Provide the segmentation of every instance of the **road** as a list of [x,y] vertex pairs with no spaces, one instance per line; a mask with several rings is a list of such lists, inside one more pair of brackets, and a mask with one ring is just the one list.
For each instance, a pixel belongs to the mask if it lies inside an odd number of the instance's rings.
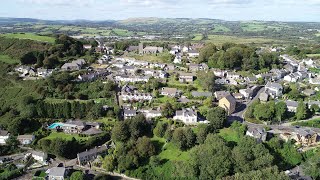
[[255,94],[253,94],[253,98],[247,102],[238,107],[237,108],[235,113],[233,113],[230,117],[229,115],[228,121],[231,123],[236,120],[242,122],[244,121],[244,114],[247,108],[256,100],[258,100],[259,97],[261,93],[265,91],[265,88],[263,87]]

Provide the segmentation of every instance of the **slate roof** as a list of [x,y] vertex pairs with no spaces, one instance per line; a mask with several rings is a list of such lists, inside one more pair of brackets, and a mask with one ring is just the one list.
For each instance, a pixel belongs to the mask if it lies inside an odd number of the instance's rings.
[[80,158],[88,156],[95,156],[99,154],[108,150],[107,146],[103,145],[105,146],[96,147],[92,149],[82,152],[77,154],[78,157]]
[[5,136],[9,135],[9,132],[5,130],[1,130],[0,128],[0,136]]
[[50,169],[49,176],[62,177],[64,177],[66,169],[64,168],[66,167],[54,167]]
[[210,92],[202,92],[192,91],[191,93],[193,97],[211,97],[212,95],[212,93]]

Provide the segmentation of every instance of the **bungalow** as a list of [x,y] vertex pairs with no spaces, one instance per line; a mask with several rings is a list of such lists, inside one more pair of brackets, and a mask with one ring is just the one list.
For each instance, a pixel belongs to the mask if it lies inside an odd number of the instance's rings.
[[65,167],[54,167],[48,170],[48,180],[64,180],[66,178],[67,172]]
[[200,55],[199,51],[195,50],[189,50],[187,54],[188,54],[189,57],[198,57]]
[[31,153],[31,157],[37,161],[42,163],[46,163],[48,156],[46,152],[38,151],[32,151]]
[[196,98],[203,97],[212,97],[212,92],[201,92],[193,91],[192,90],[191,95]]
[[221,99],[229,95],[231,95],[230,92],[226,91],[216,91],[214,94],[216,99],[219,101]]
[[137,111],[135,110],[124,110],[124,119],[129,119],[135,117],[137,115]]
[[173,119],[176,120],[180,120],[186,124],[193,124],[197,123],[198,118],[197,113],[197,112],[190,108],[183,108],[182,110],[178,110],[177,109],[176,114]]
[[246,130],[246,135],[254,138],[257,139],[258,142],[265,142],[267,138],[267,133],[264,128],[260,127],[249,127],[247,131]]
[[81,166],[84,166],[93,161],[99,156],[97,155],[102,155],[106,153],[107,153],[108,147],[105,145],[102,146],[93,148],[94,149],[87,150],[83,152],[77,154],[77,164]]
[[8,131],[4,130],[1,130],[0,128],[0,145],[5,145],[6,144],[6,140],[9,139],[10,133]]
[[265,92],[274,98],[277,97],[283,96],[282,95],[283,88],[281,84],[272,82],[268,82],[265,87]]
[[133,101],[131,100],[138,101],[149,101],[153,99],[152,95],[149,93],[122,93],[121,95],[121,99],[124,101]]
[[175,88],[173,88],[163,87],[161,90],[161,95],[166,96],[174,97],[178,97],[180,95],[179,91]]
[[286,101],[285,102],[287,106],[288,111],[291,112],[296,112],[298,107],[298,103],[299,102],[295,101],[288,100]]
[[179,82],[184,83],[189,82],[193,82],[194,80],[194,75],[191,73],[180,73],[179,76]]
[[35,139],[35,136],[33,135],[19,135],[18,137],[17,135],[17,140],[19,141],[21,145],[28,145],[32,143]]
[[227,95],[229,96],[226,96],[219,100],[219,107],[223,108],[227,111],[228,115],[231,115],[234,111],[235,113],[236,107],[236,99],[231,95]]

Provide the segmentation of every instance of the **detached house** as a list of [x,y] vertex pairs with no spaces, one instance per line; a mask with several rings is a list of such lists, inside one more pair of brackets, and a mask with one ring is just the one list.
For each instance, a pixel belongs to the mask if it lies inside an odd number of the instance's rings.
[[93,161],[100,155],[107,153],[108,148],[106,147],[108,146],[103,145],[103,146],[92,148],[94,149],[87,150],[83,152],[77,154],[77,164],[81,166],[84,166]]
[[80,70],[84,64],[86,64],[85,60],[83,59],[80,59],[73,61],[70,63],[65,63],[61,68],[62,70],[67,71]]
[[161,90],[161,95],[166,96],[174,97],[178,97],[180,94],[180,92],[175,88],[171,88],[163,87]]
[[253,89],[252,91],[249,87],[248,89],[240,89],[239,92],[240,93],[247,99],[250,99],[251,98],[253,94]]
[[66,178],[67,172],[65,167],[54,167],[48,170],[48,180],[64,180]]
[[236,99],[231,95],[227,95],[229,96],[223,97],[223,98],[219,100],[219,107],[224,108],[228,114],[229,115],[231,115],[234,111],[235,113],[236,107]]
[[37,161],[41,163],[45,163],[47,160],[48,156],[46,152],[38,151],[32,151],[31,153],[31,157]]
[[9,138],[10,134],[8,131],[2,130],[0,128],[0,145],[5,145],[6,144],[6,140]]
[[200,51],[194,50],[189,50],[187,54],[188,54],[189,57],[198,57],[200,55],[199,52]]
[[179,76],[179,81],[183,83],[189,82],[193,82],[194,80],[194,75],[191,73],[180,73]]
[[265,92],[271,96],[275,98],[275,97],[279,97],[282,96],[283,89],[282,85],[278,83],[268,82],[265,87]]
[[258,127],[249,127],[246,133],[246,135],[254,138],[257,139],[258,142],[265,142],[267,138],[267,133],[264,128]]
[[176,120],[180,120],[186,124],[193,124],[197,123],[198,118],[197,116],[197,112],[190,108],[184,108],[184,109],[176,111],[176,114],[173,119]]
[[124,119],[129,119],[135,117],[137,115],[137,111],[135,110],[124,110]]
[[33,135],[19,135],[17,138],[17,139],[20,143],[22,145],[28,145],[32,143],[35,139],[35,136]]

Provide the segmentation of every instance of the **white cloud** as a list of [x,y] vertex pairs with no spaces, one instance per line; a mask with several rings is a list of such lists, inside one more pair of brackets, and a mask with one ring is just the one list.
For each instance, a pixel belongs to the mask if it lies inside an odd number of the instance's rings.
[[62,0],[20,0],[20,2],[29,4],[33,4],[49,6],[80,6],[82,7],[94,5],[97,1],[95,0]]

